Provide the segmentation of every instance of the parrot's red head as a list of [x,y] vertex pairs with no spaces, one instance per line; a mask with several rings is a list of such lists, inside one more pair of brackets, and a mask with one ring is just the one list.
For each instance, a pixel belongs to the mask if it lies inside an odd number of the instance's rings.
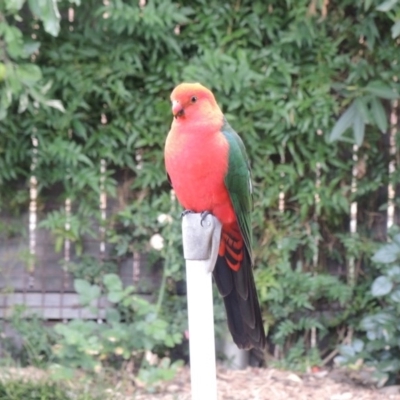
[[172,112],[176,120],[194,122],[198,122],[204,119],[221,118],[222,121],[223,116],[213,94],[210,90],[198,83],[182,83],[175,88],[171,94],[172,108]]

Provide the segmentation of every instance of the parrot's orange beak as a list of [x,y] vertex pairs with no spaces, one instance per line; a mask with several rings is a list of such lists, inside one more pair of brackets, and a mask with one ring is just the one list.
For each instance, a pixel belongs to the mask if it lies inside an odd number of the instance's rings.
[[172,112],[175,118],[176,118],[183,115],[184,113],[184,109],[180,102],[175,100],[173,101],[172,102]]

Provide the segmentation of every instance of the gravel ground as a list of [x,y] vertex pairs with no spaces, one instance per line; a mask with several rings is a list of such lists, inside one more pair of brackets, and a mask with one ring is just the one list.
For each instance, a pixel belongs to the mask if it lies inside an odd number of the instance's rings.
[[[289,371],[284,371],[272,368],[261,369],[257,368],[248,368],[244,370],[229,370],[219,367],[217,372],[218,400],[355,400],[400,400],[400,386],[388,386],[380,389],[360,384],[360,373],[356,374],[338,370],[324,371],[300,375]],[[172,381],[160,383],[155,393],[149,393],[148,389],[135,380],[133,376],[127,379],[123,383],[119,380],[113,380],[113,384],[106,384],[104,400],[190,400],[190,375],[188,367],[183,367]],[[46,379],[47,372],[30,367],[28,368],[0,368],[0,379],[7,377],[30,379],[37,381],[41,379]]]
[[[335,370],[330,372],[326,371],[321,371],[317,373],[300,375],[290,372],[270,368],[262,369],[254,368],[238,371],[219,368],[217,376],[218,382],[218,400],[285,400],[289,399],[304,400],[400,400],[400,386],[389,386],[378,390],[372,387],[367,387],[356,383],[347,373]],[[136,393],[135,399],[140,400],[190,400],[190,378],[188,368],[183,368],[174,380],[160,387],[160,392],[156,394]]]

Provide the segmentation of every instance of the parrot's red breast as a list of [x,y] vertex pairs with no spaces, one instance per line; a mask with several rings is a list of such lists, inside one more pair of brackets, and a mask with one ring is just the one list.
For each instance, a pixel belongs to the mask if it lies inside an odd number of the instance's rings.
[[[236,219],[230,197],[224,182],[228,167],[229,145],[226,139],[220,131],[223,121],[223,115],[211,93],[203,92],[194,84],[191,90],[179,87],[171,94],[171,98],[175,105],[177,113],[184,111],[182,115],[174,119],[166,142],[165,153],[165,159],[166,167],[178,199],[182,206],[195,212],[209,211],[218,218],[223,225],[232,224]],[[193,93],[199,93],[194,97]],[[191,99],[196,96],[197,100]]]

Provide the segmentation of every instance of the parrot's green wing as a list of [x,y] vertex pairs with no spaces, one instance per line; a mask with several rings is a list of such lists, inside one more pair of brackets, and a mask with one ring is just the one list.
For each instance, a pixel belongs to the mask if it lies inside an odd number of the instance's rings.
[[225,119],[221,131],[229,143],[229,156],[228,171],[225,179],[225,183],[229,193],[244,241],[250,257],[252,253],[252,239],[251,220],[252,198],[252,188],[250,172],[250,166],[244,145],[241,139]]
[[235,342],[239,348],[248,349],[255,347],[261,349],[265,349],[265,335],[260,307],[252,271],[252,259],[251,255],[252,243],[251,217],[252,201],[252,189],[250,177],[250,168],[244,145],[241,139],[225,119],[221,131],[229,145],[229,153],[228,168],[225,178],[225,184],[229,193],[244,244],[241,251],[242,258],[238,269],[232,268],[232,255],[237,253],[237,249],[229,242],[234,239],[234,235],[229,236],[229,229],[225,232],[230,240],[223,239],[227,249],[229,245],[230,250],[226,250],[224,254],[219,254],[213,273],[214,278],[220,293],[223,297],[227,315],[229,329]]

